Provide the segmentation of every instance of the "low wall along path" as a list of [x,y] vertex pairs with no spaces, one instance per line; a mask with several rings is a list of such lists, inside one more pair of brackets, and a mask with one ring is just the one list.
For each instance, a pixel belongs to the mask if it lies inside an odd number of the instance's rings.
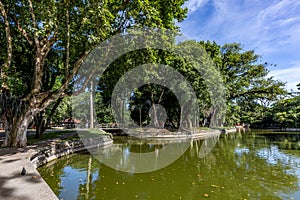
[[[44,180],[36,169],[38,167],[62,156],[84,150],[86,149],[81,140],[75,140],[62,142],[58,139],[53,139],[23,148],[6,148],[0,149],[0,200],[46,200],[54,200],[58,199],[54,193]],[[108,135],[104,135],[88,141],[90,145],[89,148],[98,147],[104,147],[113,143],[112,138]],[[27,173],[23,176],[21,173],[23,167],[25,167]],[[84,144],[87,144],[86,140]]]

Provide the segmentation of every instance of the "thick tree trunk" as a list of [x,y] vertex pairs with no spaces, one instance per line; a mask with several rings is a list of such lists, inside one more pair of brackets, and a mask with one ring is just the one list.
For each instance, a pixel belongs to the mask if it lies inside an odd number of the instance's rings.
[[43,111],[39,113],[34,117],[35,127],[36,125],[36,131],[35,138],[41,138],[43,135],[46,129],[46,125],[47,126],[46,120],[44,116],[44,112]]
[[38,112],[34,118],[34,120],[36,127],[36,133],[35,138],[41,138],[46,130],[46,129],[49,125],[51,121],[51,118],[54,114],[56,110],[60,104],[62,102],[63,98],[59,98],[55,103],[47,117],[45,115],[45,111],[41,111],[39,114]]
[[42,93],[38,96],[29,97],[28,99],[20,99],[15,97],[11,97],[9,91],[3,90],[0,96],[0,102],[2,107],[1,114],[2,119],[4,127],[6,133],[6,137],[3,146],[5,147],[18,146],[22,147],[26,146],[27,140],[26,136],[28,125],[32,122],[33,118],[37,113],[41,112],[54,101],[62,94],[58,92],[51,95],[48,93]]
[[4,127],[6,135],[5,140],[3,144],[4,147],[15,147],[17,146],[22,147],[26,147],[27,141],[27,135],[26,137],[27,132],[27,128],[32,119],[32,116],[29,111],[25,113],[18,113],[20,114],[14,116],[10,114],[7,113],[3,119],[4,123]]

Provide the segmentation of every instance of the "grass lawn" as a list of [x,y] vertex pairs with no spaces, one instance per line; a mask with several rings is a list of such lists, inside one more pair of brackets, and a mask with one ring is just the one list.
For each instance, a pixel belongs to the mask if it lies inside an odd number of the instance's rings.
[[112,135],[102,130],[96,129],[85,129],[75,130],[69,129],[71,130],[61,130],[45,132],[41,138],[35,138],[35,136],[33,135],[27,137],[27,144],[29,145],[33,144],[37,142],[44,141],[52,139],[57,138],[62,141],[77,139],[83,138],[96,137],[100,135]]
[[111,135],[111,133],[108,133],[102,130],[98,129],[79,129],[81,130],[76,130],[81,138],[96,137],[98,137],[100,135]]
[[37,142],[48,140],[56,138],[61,138],[62,140],[67,138],[68,139],[72,139],[77,138],[77,139],[79,138],[77,134],[74,130],[58,130],[56,131],[52,131],[46,132],[39,138],[35,138],[35,135],[31,135],[27,137],[27,144],[29,145],[33,144]]

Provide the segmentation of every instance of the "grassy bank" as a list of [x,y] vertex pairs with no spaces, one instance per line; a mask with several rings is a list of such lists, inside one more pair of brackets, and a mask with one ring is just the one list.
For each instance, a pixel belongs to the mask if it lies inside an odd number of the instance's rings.
[[79,139],[82,137],[96,137],[100,135],[110,135],[110,133],[108,133],[102,130],[96,129],[87,129],[75,130],[69,129],[71,130],[53,130],[45,132],[40,138],[35,138],[35,135],[31,135],[27,137],[27,144],[30,145],[31,145],[38,142],[54,139],[57,139],[63,141],[70,140]]

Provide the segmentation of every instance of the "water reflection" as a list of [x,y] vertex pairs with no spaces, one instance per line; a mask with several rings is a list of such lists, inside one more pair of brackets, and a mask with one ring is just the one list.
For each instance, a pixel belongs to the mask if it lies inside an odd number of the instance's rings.
[[155,171],[163,168],[169,165],[175,161],[181,156],[183,155],[190,145],[191,141],[187,139],[183,140],[145,140],[128,138],[125,142],[120,142],[117,138],[113,145],[109,148],[104,149],[95,149],[89,150],[92,155],[102,163],[110,167],[120,171],[131,173],[143,173]]
[[[60,198],[67,199],[201,199],[207,196],[212,199],[288,199],[290,198],[299,199],[300,155],[298,150],[282,148],[279,142],[282,140],[275,140],[271,137],[253,132],[251,133],[242,133],[223,135],[218,141],[214,149],[205,157],[200,159],[201,155],[201,147],[205,144],[203,140],[194,140],[191,144],[190,148],[180,158],[170,165],[155,172],[136,174],[117,171],[102,164],[87,153],[83,153],[70,156],[60,159],[45,166],[39,169],[40,172],[50,186]],[[125,157],[118,162],[123,163],[128,162],[128,156],[132,151],[136,152],[138,146],[143,151],[155,151],[155,148],[163,148],[164,143],[154,143],[154,141],[132,141],[127,140],[118,142],[123,152]],[[143,142],[141,145],[137,146],[135,142]],[[293,138],[290,142],[296,142]],[[101,153],[105,154],[107,149]]]

